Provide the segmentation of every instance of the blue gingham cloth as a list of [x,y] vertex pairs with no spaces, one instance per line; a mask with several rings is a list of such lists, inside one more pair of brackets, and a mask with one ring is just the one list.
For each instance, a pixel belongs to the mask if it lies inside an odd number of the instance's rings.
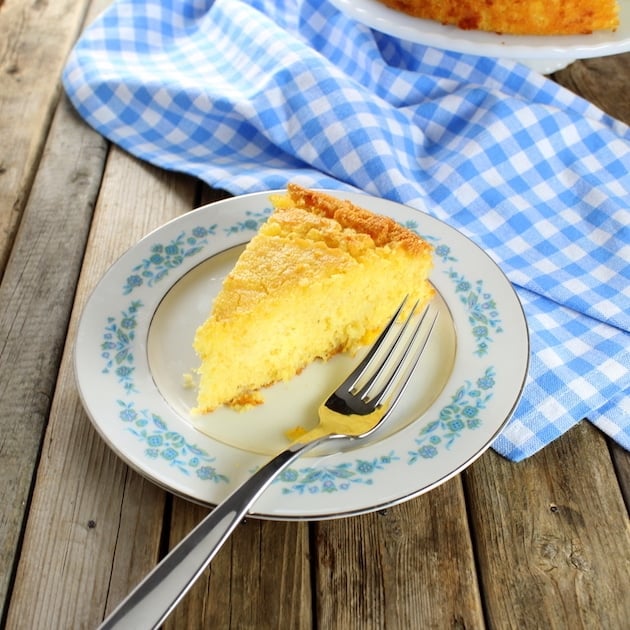
[[490,253],[514,284],[525,309],[531,336],[531,367],[523,397],[509,424],[492,447],[511,460],[521,460],[540,449],[585,417],[625,448],[630,448],[629,389],[630,247],[630,130],[585,101],[519,64],[428,48],[378,33],[346,17],[325,0],[118,0],[87,29],[70,55],[63,77],[66,92],[81,115],[99,132],[134,155],[166,169],[188,173],[235,194],[284,187],[289,180],[308,186],[357,189],[424,209],[465,233]]

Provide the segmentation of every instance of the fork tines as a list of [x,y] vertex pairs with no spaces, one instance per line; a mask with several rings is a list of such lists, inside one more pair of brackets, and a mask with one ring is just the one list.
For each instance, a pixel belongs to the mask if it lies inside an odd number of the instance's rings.
[[427,306],[412,326],[412,321],[419,307],[419,301],[413,305],[404,321],[397,326],[397,321],[407,301],[406,297],[353,375],[354,379],[349,388],[353,395],[358,396],[372,407],[379,407],[389,400],[389,404],[393,405],[401,395],[426,346],[437,318],[437,310]]

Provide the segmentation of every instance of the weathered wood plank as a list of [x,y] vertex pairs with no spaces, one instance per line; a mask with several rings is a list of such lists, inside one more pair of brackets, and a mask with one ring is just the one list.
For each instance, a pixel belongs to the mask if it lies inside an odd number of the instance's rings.
[[[93,221],[45,439],[11,603],[8,618],[8,628],[94,628],[104,615],[156,561],[161,531],[162,492],[156,497],[157,489],[145,488],[95,433],[80,405],[73,372],[72,353],[78,319],[88,295],[111,263],[146,233],[192,207],[196,184],[192,179],[154,169],[115,149],[109,155]],[[110,584],[111,566],[120,583]]]
[[[110,580],[107,590],[106,614],[111,613],[115,608],[146,575],[159,558],[164,510],[167,497],[165,493],[156,485],[130,470],[126,469],[124,492],[121,506],[117,506],[120,515]],[[95,526],[101,526],[95,520]],[[104,554],[108,558],[109,550]]]
[[322,522],[314,525],[316,533],[316,565],[315,586],[318,626],[322,628],[345,630],[429,628],[484,628],[483,617],[461,481],[458,477],[409,502],[388,509],[385,514],[370,514],[338,521]]
[[[249,519],[239,525],[205,572],[166,622],[165,630],[212,628],[218,630],[258,630],[288,628],[299,630],[313,627],[311,600],[308,529],[308,523],[276,522]],[[172,547],[203,518],[208,511],[176,498],[174,502],[171,542]]]
[[24,2],[20,0],[4,0],[0,5],[0,104],[0,213],[0,278],[3,271],[35,174],[60,91],[58,78],[68,53],[82,22],[89,0],[50,0],[46,2]]
[[630,125],[630,52],[614,56],[581,60],[552,75],[553,80],[583,97],[614,117]]
[[[0,524],[0,611],[6,611],[6,598],[22,531],[22,524],[55,382],[92,213],[102,174],[106,150],[106,142],[80,122],[65,98],[59,103],[48,135],[48,111],[55,103],[63,50],[59,37],[69,46],[73,40],[66,40],[72,33],[70,19],[81,23],[87,3],[74,3],[71,12],[64,3],[25,6],[19,3],[6,3],[0,6],[0,31],[7,35],[0,48],[0,70],[11,76],[0,91],[0,136],[4,139],[0,151],[0,278],[5,270],[4,263],[12,246],[13,255],[0,289],[0,337],[4,344],[0,351],[0,388],[1,466],[5,481],[0,492],[0,503],[5,506]],[[13,244],[13,229],[6,226],[17,224],[16,209],[21,213],[27,196],[22,194],[31,184],[19,234]],[[94,17],[111,0],[92,0],[90,17]],[[12,126],[32,142],[23,145],[7,130]],[[41,160],[35,158],[35,146],[46,144]],[[14,193],[16,202],[10,209],[4,204]],[[20,86],[26,79],[30,85]]]
[[626,506],[626,508],[630,513],[630,453],[626,451],[618,445],[614,443],[610,444],[612,458],[614,463],[617,476],[619,482]]
[[3,507],[0,523],[0,610],[4,603],[22,530],[22,524],[53,393],[84,249],[105,160],[106,143],[78,120],[65,99],[57,111],[39,169],[0,289],[0,338],[2,342],[0,349],[0,466],[3,482],[0,486],[0,503]]
[[582,423],[541,451],[520,464],[511,463],[491,451],[467,470],[465,477],[483,592],[489,627],[523,629],[605,628],[613,630],[626,628],[630,616],[630,600],[628,596],[628,569],[630,565],[630,530],[628,518],[604,438],[591,424]]

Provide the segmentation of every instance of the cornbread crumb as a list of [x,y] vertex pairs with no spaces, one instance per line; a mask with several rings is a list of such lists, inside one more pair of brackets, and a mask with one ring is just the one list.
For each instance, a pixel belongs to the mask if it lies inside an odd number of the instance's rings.
[[406,294],[425,303],[434,295],[428,277],[432,264],[432,248],[418,236],[389,218],[375,214],[343,200],[291,184],[285,194],[272,196],[274,212],[247,246],[226,278],[214,302],[211,315],[196,331],[193,346],[202,363],[198,370],[200,379],[195,413],[207,413],[224,404],[241,411],[263,402],[260,389],[277,382],[289,380],[316,359],[326,360],[338,352],[352,352],[374,339]]
[[290,442],[294,442],[306,434],[307,430],[303,427],[299,425],[285,432],[286,439]]

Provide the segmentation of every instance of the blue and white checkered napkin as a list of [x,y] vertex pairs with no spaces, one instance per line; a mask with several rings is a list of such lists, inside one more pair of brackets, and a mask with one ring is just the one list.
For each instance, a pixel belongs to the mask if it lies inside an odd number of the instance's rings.
[[442,51],[397,40],[356,23],[322,0],[118,0],[85,32],[72,53],[64,73],[65,88],[80,114],[106,137],[137,156],[162,167],[188,173],[235,194],[284,187],[288,181],[326,188],[356,188],[413,206],[427,207],[439,218],[462,231],[492,254],[517,288],[529,322],[532,348],[531,370],[522,401],[494,448],[510,459],[520,460],[535,452],[585,417],[626,448],[630,447],[629,388],[630,269],[630,130],[583,100],[518,64]]

